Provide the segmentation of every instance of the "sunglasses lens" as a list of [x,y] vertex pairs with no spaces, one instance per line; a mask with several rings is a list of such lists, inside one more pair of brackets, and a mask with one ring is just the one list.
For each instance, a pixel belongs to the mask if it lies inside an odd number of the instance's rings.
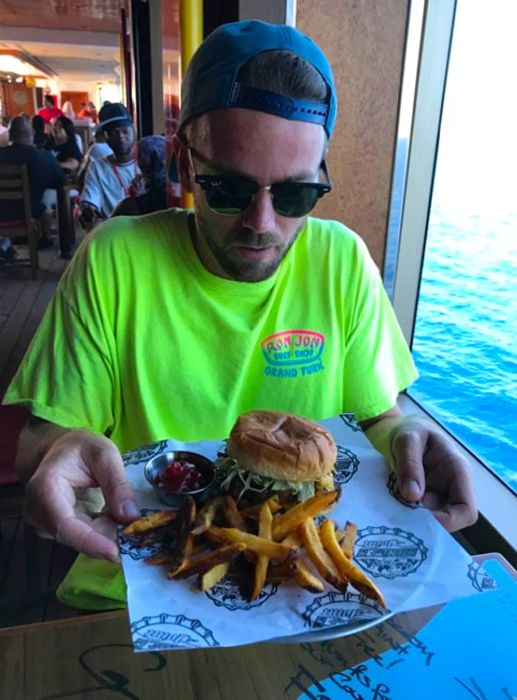
[[208,205],[213,210],[218,213],[229,215],[234,215],[239,214],[246,210],[250,205],[256,188],[254,184],[239,178],[221,178],[217,183],[205,189],[205,193]]
[[304,216],[312,210],[321,194],[319,189],[310,183],[291,183],[287,182],[274,185],[272,189],[273,199],[273,206],[276,212],[282,216],[295,218]]

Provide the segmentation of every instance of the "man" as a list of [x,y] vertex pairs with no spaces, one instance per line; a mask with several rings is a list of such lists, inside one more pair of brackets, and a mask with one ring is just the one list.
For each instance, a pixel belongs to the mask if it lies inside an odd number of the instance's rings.
[[135,133],[131,116],[123,104],[111,103],[102,107],[99,114],[100,122],[97,128],[104,130],[106,143],[114,154],[101,159],[89,162],[85,173],[84,186],[82,190],[80,201],[80,219],[83,226],[89,230],[99,221],[110,216],[118,202],[130,195],[130,184],[133,179],[140,172],[134,155]]
[[[50,231],[51,227],[51,218],[43,201],[45,191],[55,189],[63,185],[64,177],[63,172],[56,158],[48,151],[36,148],[33,143],[34,134],[29,118],[18,116],[11,120],[9,128],[10,145],[0,150],[0,165],[27,165],[29,180],[32,216],[40,221],[40,239],[37,245],[41,250],[52,246]],[[23,210],[21,202],[9,201],[2,204],[0,219],[4,221],[15,220],[23,218]]]
[[63,116],[63,112],[60,108],[56,107],[55,98],[51,95],[45,95],[43,101],[45,106],[39,110],[37,114],[43,118],[46,124],[50,124],[52,119],[59,116]]
[[[318,46],[293,28],[251,21],[225,25],[209,36],[192,59],[182,87],[182,109],[175,153],[181,182],[194,195],[195,211],[170,210],[143,217],[112,219],[95,232],[76,255],[44,319],[32,347],[7,394],[7,402],[28,404],[35,417],[20,437],[18,468],[27,480],[26,511],[31,521],[60,541],[94,557],[117,561],[117,545],[103,534],[112,521],[128,522],[138,516],[119,452],[171,436],[183,441],[224,438],[239,413],[254,408],[286,410],[316,419],[353,411],[375,446],[384,453],[396,471],[403,496],[410,501],[423,500],[450,531],[471,524],[477,516],[466,466],[446,436],[418,418],[402,416],[396,405],[397,395],[416,378],[416,371],[374,265],[359,237],[344,226],[306,216],[330,186],[324,159],[336,116],[336,97],[330,66]],[[93,519],[77,507],[76,490],[100,485],[110,513]],[[310,366],[297,364],[294,345],[304,336],[319,350]],[[275,353],[278,342],[287,354],[288,366],[279,365]]]

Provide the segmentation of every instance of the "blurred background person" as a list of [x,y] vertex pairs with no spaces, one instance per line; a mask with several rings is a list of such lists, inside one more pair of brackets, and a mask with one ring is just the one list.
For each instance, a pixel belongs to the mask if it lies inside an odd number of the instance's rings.
[[7,146],[9,142],[9,131],[7,127],[0,123],[0,147]]
[[45,106],[36,113],[43,118],[46,124],[50,124],[52,119],[63,115],[62,110],[57,107],[55,102],[55,98],[51,95],[45,95],[43,101]]
[[63,114],[68,118],[73,121],[76,117],[76,114],[70,101],[65,101],[65,102],[62,107]]
[[46,127],[45,122],[42,117],[38,115],[34,115],[32,118],[31,123],[34,134],[34,138],[33,142],[36,147],[40,148],[44,146],[46,142],[48,137],[46,131]]
[[135,133],[132,118],[126,107],[120,103],[109,103],[101,108],[99,115],[100,122],[97,128],[104,131],[106,141],[114,153],[106,158],[90,162],[87,168],[79,206],[81,224],[89,232],[98,221],[109,217],[118,203],[124,198],[133,194],[131,190],[131,183],[140,172],[135,156]]
[[91,119],[93,123],[98,123],[98,117],[96,108],[93,102],[89,101],[88,103],[82,103],[81,108],[77,116],[78,118],[83,119]]
[[[31,207],[32,217],[40,221],[40,239],[38,245],[39,249],[44,249],[52,246],[51,233],[51,219],[45,203],[46,192],[51,192],[55,196],[55,188],[62,186],[64,178],[62,169],[57,161],[48,150],[36,148],[33,143],[34,133],[29,118],[18,116],[11,120],[9,128],[10,145],[0,149],[0,165],[27,165],[31,200]],[[8,200],[2,202],[0,209],[0,221],[12,221],[24,218],[23,205],[22,201]]]
[[158,135],[152,135],[140,139],[137,144],[137,160],[141,173],[132,182],[130,188],[134,191],[135,195],[127,197],[118,204],[111,216],[130,215],[142,215],[167,208],[166,155],[166,141],[164,136]]
[[61,166],[67,172],[72,173],[78,169],[82,159],[82,155],[76,135],[73,122],[68,118],[64,116],[59,116],[52,120],[50,131],[50,136],[44,147],[53,152]]

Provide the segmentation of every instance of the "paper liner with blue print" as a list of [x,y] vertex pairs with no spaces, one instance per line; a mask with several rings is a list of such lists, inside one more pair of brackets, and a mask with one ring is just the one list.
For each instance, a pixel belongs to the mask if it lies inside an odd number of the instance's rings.
[[191,619],[181,614],[174,615],[165,613],[155,616],[148,616],[131,624],[131,631],[135,648],[139,651],[146,651],[181,648],[214,647],[219,645],[212,632],[208,629],[197,619]]
[[355,546],[354,559],[364,571],[375,577],[383,577],[389,579],[408,575],[417,571],[428,556],[428,550],[421,539],[411,532],[405,531],[400,528],[391,528],[384,526],[370,526],[358,531]]
[[[128,605],[135,650],[186,648],[198,646],[230,646],[273,639],[299,642],[341,636],[369,626],[389,615],[349,586],[347,593],[336,592],[325,582],[323,593],[315,595],[291,583],[265,587],[261,596],[252,604],[237,591],[231,575],[205,594],[200,591],[196,579],[167,580],[166,567],[145,565],[129,538],[121,538],[121,555],[128,591]],[[397,612],[438,604],[455,597],[476,594],[488,584],[480,571],[469,569],[470,558],[424,508],[411,508],[390,494],[388,487],[389,469],[381,456],[374,452],[363,433],[349,417],[342,416],[320,422],[333,434],[339,447],[336,471],[336,483],[341,491],[341,498],[328,515],[341,529],[348,520],[359,527],[354,560],[380,587],[390,609]],[[124,455],[126,470],[140,508],[150,510],[163,509],[143,474],[145,463],[153,455],[173,449],[198,452],[213,460],[225,445],[221,440],[193,443],[164,440]],[[155,552],[151,542],[145,556]]]
[[358,593],[348,591],[344,593],[333,591],[325,595],[317,597],[307,607],[303,615],[306,626],[312,629],[317,629],[326,627],[345,626],[349,625],[356,626],[358,620],[362,621],[371,619],[384,618],[389,612],[380,606],[374,601]]

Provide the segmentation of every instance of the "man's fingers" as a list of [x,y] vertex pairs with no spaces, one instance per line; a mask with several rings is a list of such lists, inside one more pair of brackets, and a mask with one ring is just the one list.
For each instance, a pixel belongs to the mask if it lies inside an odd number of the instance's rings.
[[455,505],[448,505],[440,510],[431,510],[434,516],[447,531],[454,532],[468,526],[472,525],[476,522],[478,515],[477,511],[468,504],[457,504]]
[[104,444],[98,447],[90,446],[85,455],[85,460],[102,490],[110,514],[118,521],[122,523],[130,523],[141,515],[134,498],[131,486],[126,476],[122,459],[116,447],[107,439]]
[[107,560],[117,564],[120,560],[117,544],[107,537],[93,530],[91,525],[77,518],[71,517],[60,521],[57,526],[56,536],[56,540],[76,550],[94,558]]
[[425,476],[422,461],[423,450],[422,437],[418,432],[409,429],[397,432],[393,438],[391,445],[391,450],[402,496],[407,500],[411,502],[419,501],[423,496],[425,488]]

